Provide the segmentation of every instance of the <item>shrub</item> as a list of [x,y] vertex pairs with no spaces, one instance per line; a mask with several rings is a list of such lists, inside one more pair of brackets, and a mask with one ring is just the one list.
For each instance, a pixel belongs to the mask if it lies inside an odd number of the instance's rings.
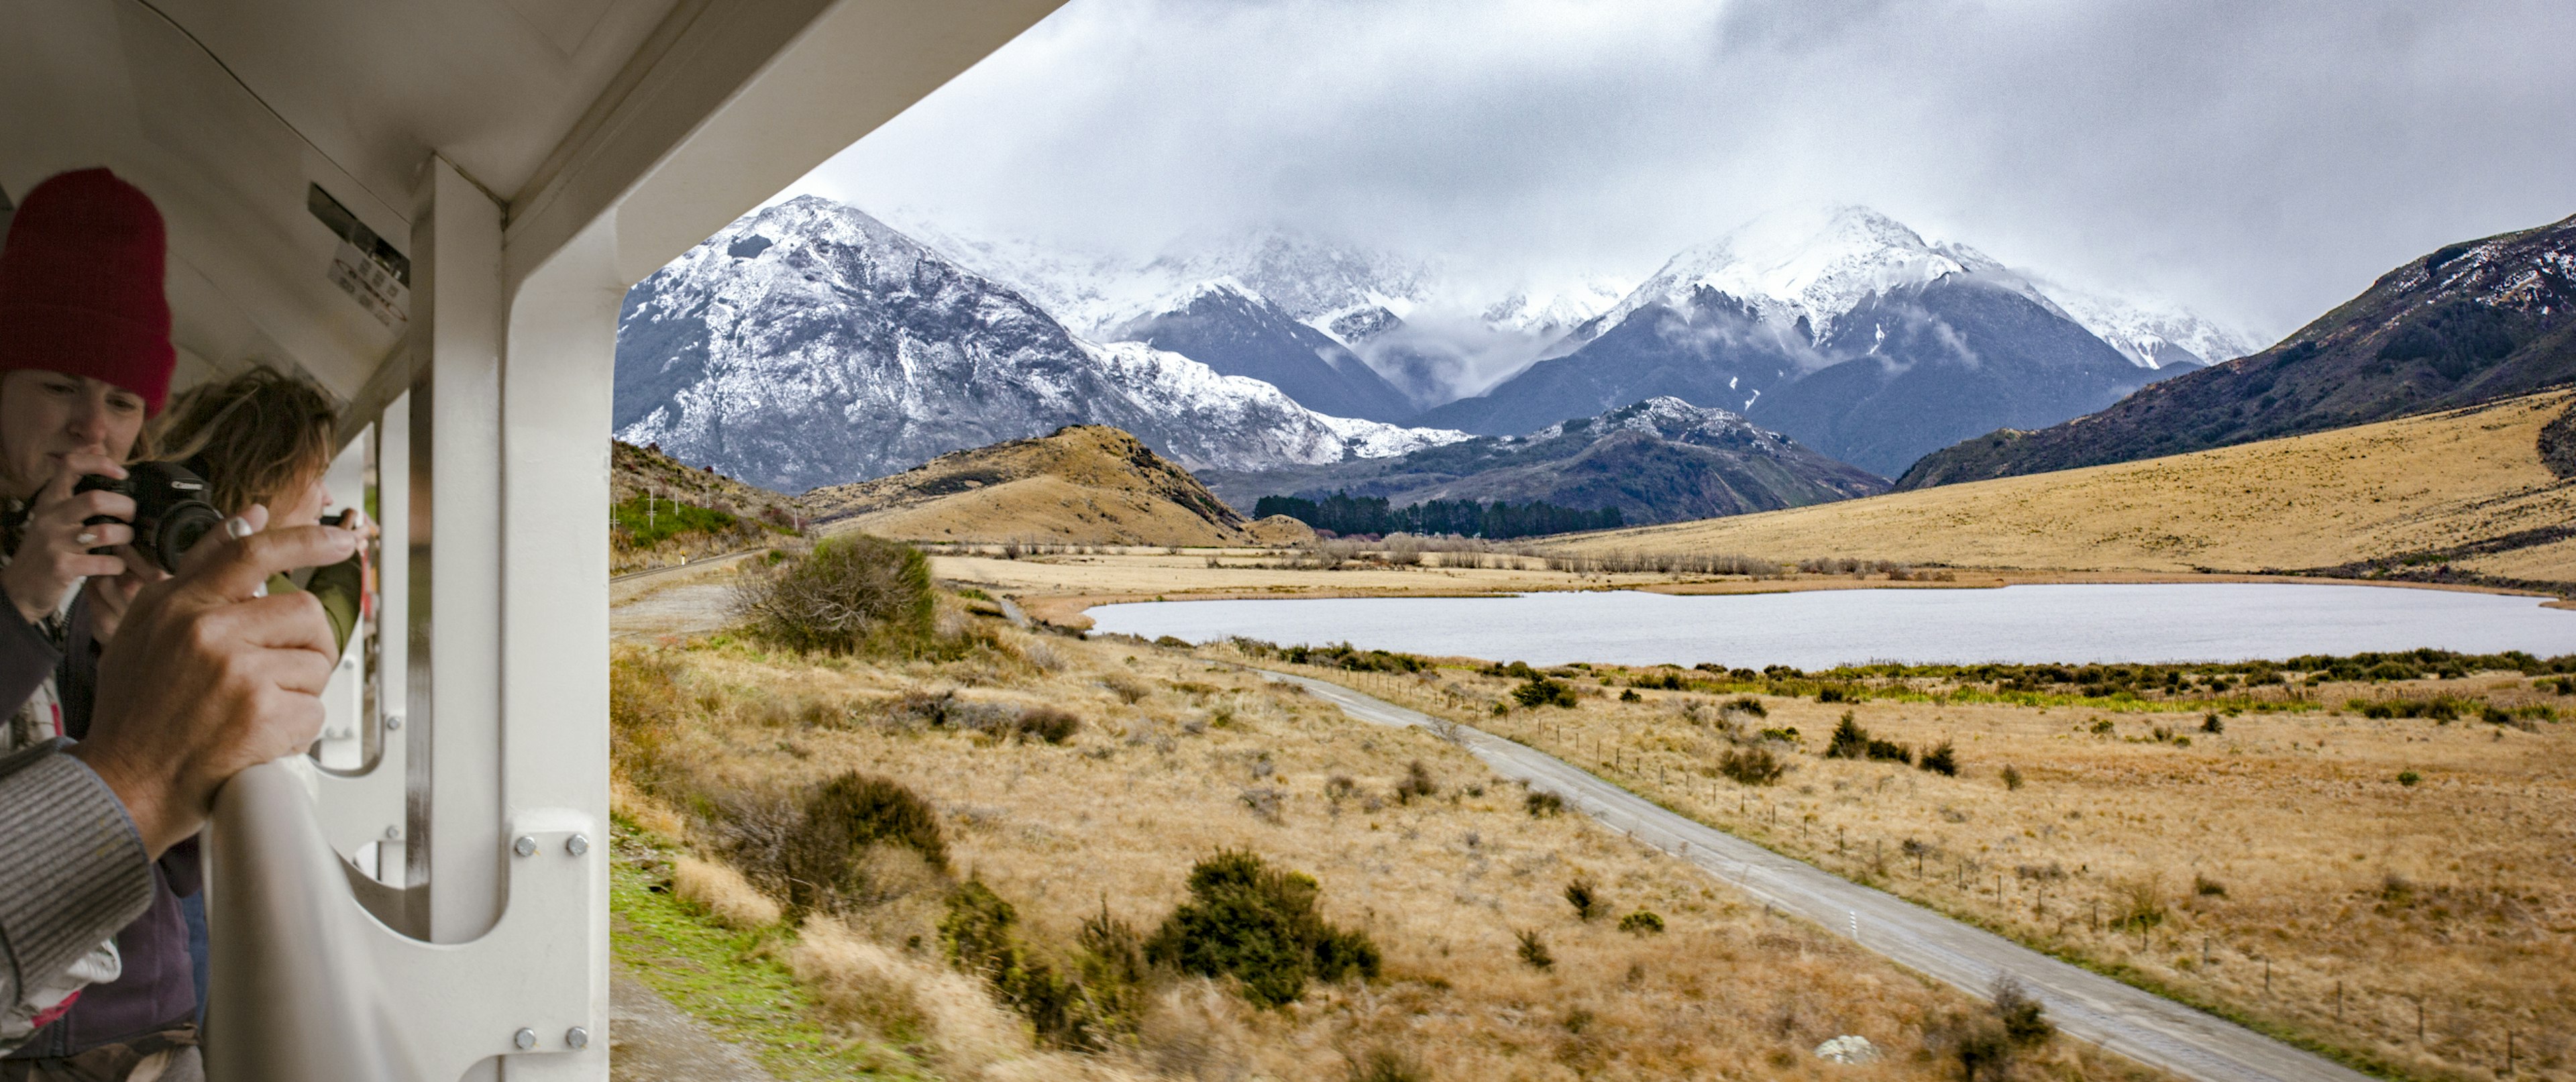
[[1622,690],[1617,699],[1621,702],[1641,702],[1643,697],[1632,688]]
[[1761,731],[1760,737],[1765,740],[1774,740],[1793,745],[1799,744],[1800,738],[1799,730],[1793,726],[1783,728],[1766,728]]
[[2199,729],[2204,733],[2215,735],[2223,734],[2225,728],[2224,723],[2220,716],[2214,712],[2205,716]]
[[1515,932],[1518,942],[1517,953],[1520,960],[1531,967],[1543,971],[1552,969],[1555,961],[1540,933],[1534,929]]
[[[1083,949],[1077,950],[1079,971],[1100,981],[1097,987],[1078,977],[1068,977],[1029,955],[1016,940],[1016,909],[978,881],[969,880],[952,891],[937,930],[949,962],[960,971],[983,978],[1000,1001],[1027,1018],[1040,1041],[1059,1047],[1099,1050],[1107,1047],[1112,1034],[1132,1029],[1145,967],[1127,948],[1134,935],[1105,914],[1084,924]],[[1112,953],[1104,958],[1088,949],[1095,944]]]
[[1842,716],[1837,727],[1830,738],[1824,755],[1829,758],[1864,758],[1871,740],[1865,730],[1857,724],[1854,712],[1846,711]]
[[1417,759],[1410,762],[1405,776],[1397,782],[1394,792],[1399,802],[1408,804],[1416,797],[1428,798],[1437,795],[1439,787],[1422,762]]
[[901,783],[848,771],[814,788],[805,799],[779,853],[779,870],[787,888],[791,908],[798,912],[830,908],[853,886],[860,856],[869,845],[886,844],[912,849],[933,867],[946,868],[947,852],[934,809]]
[[2046,1043],[2054,1037],[2057,1028],[2046,1019],[2042,1003],[2029,995],[2018,979],[2009,974],[2003,974],[1996,979],[1991,992],[1991,1003],[2008,1041],[2017,1048],[2032,1048]]
[[1719,759],[1719,769],[1722,774],[1732,780],[1744,785],[1767,785],[1777,781],[1786,771],[1787,765],[1766,746],[1756,746],[1749,749],[1729,750]]
[[1837,703],[1850,701],[1850,697],[1843,687],[1836,685],[1829,685],[1819,689],[1816,695],[1816,702],[1821,703]]
[[1617,927],[1619,931],[1641,936],[1662,933],[1665,929],[1664,921],[1659,915],[1649,910],[1640,909],[1621,918]]
[[1924,770],[1955,777],[1958,771],[1953,743],[1945,739],[1941,744],[1925,754],[1918,765]]
[[2224,897],[2227,892],[2223,884],[2208,878],[2204,874],[2195,873],[2194,880],[2194,893],[2199,896],[2208,897]]
[[2008,790],[2017,790],[2023,786],[2025,779],[2021,772],[2014,766],[2006,765],[2002,770],[2001,776]]
[[1869,739],[1866,745],[1866,757],[1872,760],[1892,761],[1912,766],[1914,759],[1911,749],[1902,744],[1874,739]]
[[1052,744],[1062,744],[1080,728],[1080,719],[1067,711],[1053,707],[1037,707],[1024,710],[1012,724],[1012,734],[1023,741],[1033,738]]
[[2418,784],[2421,780],[2421,775],[2410,769],[2399,773],[2396,779],[2401,786],[2412,787]]
[[2114,919],[2110,923],[2113,928],[2142,931],[2160,925],[2167,914],[2159,886],[2151,876],[2114,881],[2111,885],[2113,892]]
[[1245,998],[1260,1006],[1279,1007],[1299,999],[1309,979],[1333,982],[1354,975],[1375,979],[1381,968],[1380,952],[1365,932],[1336,929],[1317,912],[1318,883],[1302,873],[1270,868],[1258,854],[1227,849],[1195,864],[1188,880],[1189,899],[1176,908],[1144,946],[1148,960],[1203,977],[1235,977]]
[[734,612],[753,635],[788,649],[849,653],[905,646],[930,636],[936,603],[928,563],[917,550],[903,544],[855,533],[825,540],[805,554],[789,556],[773,566],[750,566],[735,583]]
[[1545,705],[1554,705],[1571,708],[1577,705],[1577,699],[1572,687],[1560,681],[1533,674],[1526,682],[1513,690],[1512,698],[1524,707],[1537,707]]
[[2090,728],[2091,732],[2096,735],[2107,736],[2114,734],[2116,725],[2109,719],[2095,719]]
[[1561,815],[1566,807],[1562,797],[1556,793],[1543,791],[1532,791],[1527,794],[1524,801],[1525,809],[1532,818],[1546,818]]
[[1568,883],[1564,890],[1564,896],[1580,920],[1588,922],[1600,914],[1605,907],[1602,900],[1598,897],[1594,886],[1587,878],[1577,877]]
[[1759,718],[1767,718],[1767,709],[1762,702],[1749,696],[1744,696],[1731,701],[1722,708],[1724,712],[1740,713]]

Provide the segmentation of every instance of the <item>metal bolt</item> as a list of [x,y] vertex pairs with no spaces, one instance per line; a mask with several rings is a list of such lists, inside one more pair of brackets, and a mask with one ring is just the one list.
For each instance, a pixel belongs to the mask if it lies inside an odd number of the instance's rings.
[[523,857],[531,856],[538,850],[536,840],[531,836],[522,835],[514,841],[512,848],[517,855]]
[[569,1029],[566,1034],[565,1041],[570,1048],[577,1050],[585,1048],[589,1039],[586,1029],[577,1026]]
[[387,840],[395,840],[401,838],[402,828],[399,826],[394,826],[390,825],[385,828],[384,835]]
[[585,854],[591,845],[585,834],[575,833],[568,838],[565,844],[565,848],[569,854],[577,857]]
[[399,714],[389,714],[384,721],[384,727],[389,731],[402,729],[403,717]]
[[537,1035],[533,1029],[524,1027],[517,1030],[513,1036],[512,1040],[515,1047],[523,1051],[533,1049],[537,1042]]

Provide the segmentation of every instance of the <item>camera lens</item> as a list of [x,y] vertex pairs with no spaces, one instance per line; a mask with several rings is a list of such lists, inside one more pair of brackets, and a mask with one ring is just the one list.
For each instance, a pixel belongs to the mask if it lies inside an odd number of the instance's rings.
[[180,502],[167,510],[160,521],[154,545],[154,559],[163,569],[175,569],[181,556],[221,525],[222,517],[212,506],[201,501],[190,500]]

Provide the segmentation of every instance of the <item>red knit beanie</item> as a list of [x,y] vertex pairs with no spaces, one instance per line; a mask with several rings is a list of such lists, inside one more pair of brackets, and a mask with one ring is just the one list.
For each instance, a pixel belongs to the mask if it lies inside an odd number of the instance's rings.
[[166,244],[163,220],[149,197],[103,167],[56,174],[31,190],[17,208],[0,255],[0,372],[37,368],[97,379],[140,395],[152,415],[162,410],[175,363],[171,315],[164,289]]

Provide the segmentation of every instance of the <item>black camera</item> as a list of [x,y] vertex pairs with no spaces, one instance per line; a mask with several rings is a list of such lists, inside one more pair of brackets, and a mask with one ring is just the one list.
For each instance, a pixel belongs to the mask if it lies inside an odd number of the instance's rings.
[[[133,550],[163,570],[175,570],[181,556],[221,524],[225,516],[206,501],[209,486],[200,476],[180,464],[168,462],[144,462],[128,467],[128,478],[120,480],[102,475],[85,475],[75,484],[75,493],[100,490],[126,495],[135,501]],[[86,519],[88,525],[124,521],[109,515]]]

